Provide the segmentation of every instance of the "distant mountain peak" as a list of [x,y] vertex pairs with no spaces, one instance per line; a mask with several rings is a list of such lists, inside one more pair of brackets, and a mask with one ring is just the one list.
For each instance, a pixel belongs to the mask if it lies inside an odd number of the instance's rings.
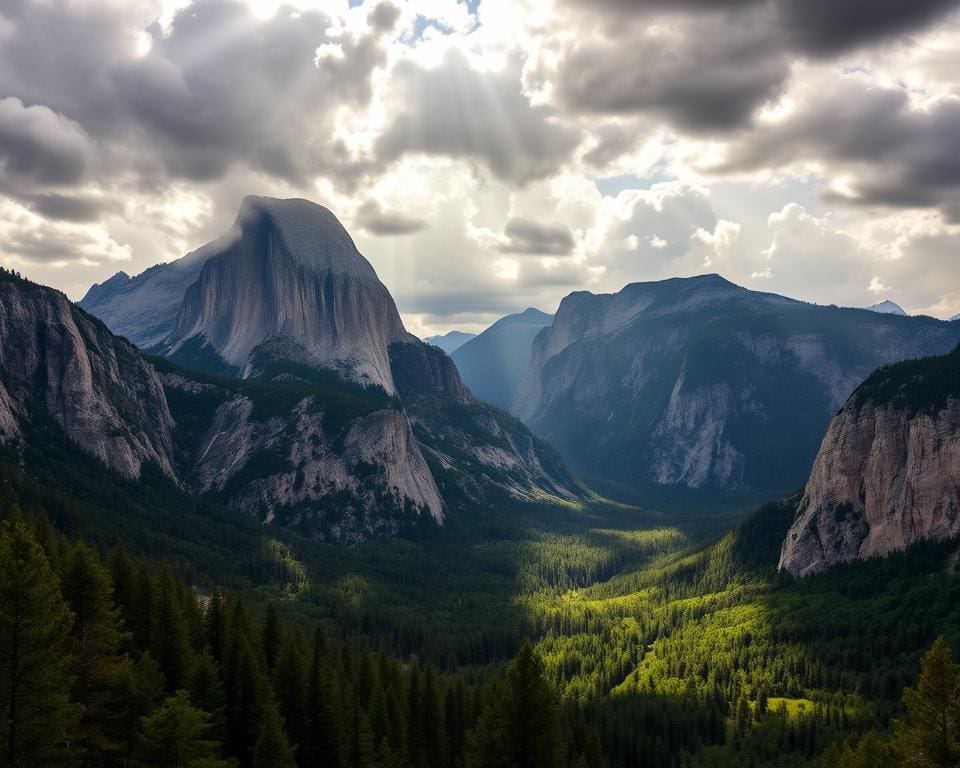
[[433,335],[422,339],[426,343],[441,348],[449,355],[458,349],[466,343],[476,337],[476,334],[457,330],[452,330],[444,334]]
[[890,300],[884,300],[880,302],[864,308],[877,313],[902,316],[906,316],[909,314],[897,304]]

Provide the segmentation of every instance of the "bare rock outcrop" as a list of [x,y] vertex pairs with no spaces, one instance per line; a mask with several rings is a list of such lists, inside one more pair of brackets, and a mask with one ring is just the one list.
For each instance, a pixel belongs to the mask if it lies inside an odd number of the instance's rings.
[[882,555],[905,548],[921,539],[942,538],[960,534],[960,350],[943,357],[914,361],[878,370],[857,390],[830,424],[781,552],[779,567],[800,576],[821,571],[834,563]]
[[63,294],[4,273],[0,275],[0,440],[16,437],[21,431],[19,423],[39,416],[52,418],[76,444],[128,478],[139,476],[143,463],[155,462],[163,472],[173,477],[173,423],[158,375],[131,344],[112,335],[105,325],[71,304]]
[[413,339],[404,328],[393,300],[367,260],[360,254],[346,230],[329,210],[306,200],[251,197],[245,199],[231,238],[225,239],[218,251],[207,259],[197,279],[184,293],[174,333],[166,343],[165,354],[175,357],[189,343],[207,345],[228,365],[243,372],[253,351],[267,340],[292,338],[305,352],[305,363],[333,370],[352,381],[382,387],[387,393],[394,393],[388,350],[391,343]]

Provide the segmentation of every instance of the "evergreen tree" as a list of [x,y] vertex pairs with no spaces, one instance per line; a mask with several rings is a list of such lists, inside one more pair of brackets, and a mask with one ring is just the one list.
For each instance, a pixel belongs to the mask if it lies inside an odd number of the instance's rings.
[[227,613],[223,597],[221,591],[215,590],[212,594],[204,616],[204,637],[206,648],[218,664],[222,663],[226,642]]
[[903,700],[908,712],[908,720],[895,723],[896,733],[894,747],[903,764],[920,768],[953,768],[960,764],[960,667],[953,662],[952,651],[947,641],[941,635],[921,660],[921,670],[917,685],[904,691]]
[[344,765],[343,752],[343,738],[337,702],[338,695],[335,689],[326,640],[322,631],[318,627],[314,633],[313,648],[309,671],[306,705],[306,736],[298,749],[298,762],[301,768],[339,768]]
[[152,614],[152,636],[151,653],[160,665],[164,673],[168,692],[174,692],[186,683],[192,658],[187,625],[184,616],[177,583],[169,569],[164,565],[158,571],[154,588],[155,604]]
[[251,764],[252,768],[294,768],[296,764],[279,716],[272,701],[266,701],[262,711],[258,737],[253,752]]
[[468,756],[468,764],[477,768],[524,768],[528,766],[551,768],[562,765],[563,754],[557,696],[546,677],[543,662],[529,643],[525,643],[509,668],[506,681],[495,687],[473,735]]
[[220,745],[210,737],[209,714],[193,706],[186,691],[181,690],[167,700],[152,714],[142,719],[134,756],[141,765],[156,768],[229,768],[229,762],[220,759]]
[[68,703],[72,683],[69,633],[72,623],[72,616],[60,593],[59,585],[44,552],[23,520],[16,514],[0,531],[0,765],[39,767],[65,764],[66,745],[75,725],[75,708]]
[[261,644],[263,651],[267,674],[272,675],[274,669],[281,650],[282,638],[279,617],[275,605],[271,603],[268,607],[261,634]]
[[273,676],[273,687],[278,703],[280,713],[292,742],[297,745],[305,738],[307,714],[307,693],[306,686],[308,675],[306,658],[305,640],[299,631],[287,631],[275,665]]
[[70,553],[62,581],[62,592],[73,614],[71,633],[74,680],[72,699],[81,706],[80,735],[81,747],[88,752],[89,761],[98,765],[105,756],[118,756],[122,750],[122,718],[125,713],[130,669],[127,657],[120,655],[121,638],[118,613],[112,604],[110,576],[95,553],[86,544],[76,543]]

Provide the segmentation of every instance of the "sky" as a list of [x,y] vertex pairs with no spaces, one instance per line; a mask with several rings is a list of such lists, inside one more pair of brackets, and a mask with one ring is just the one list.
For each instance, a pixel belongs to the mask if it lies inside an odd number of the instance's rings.
[[890,298],[909,311],[947,318],[960,312],[960,0],[363,0],[1,0],[0,5],[0,263],[79,299],[92,283],[178,258],[229,229],[245,194],[305,197],[328,206],[344,223],[393,295],[409,329],[417,334],[480,329],[504,314],[533,306],[552,312],[571,291],[613,292],[632,282],[715,272],[747,287],[822,303],[862,306]]

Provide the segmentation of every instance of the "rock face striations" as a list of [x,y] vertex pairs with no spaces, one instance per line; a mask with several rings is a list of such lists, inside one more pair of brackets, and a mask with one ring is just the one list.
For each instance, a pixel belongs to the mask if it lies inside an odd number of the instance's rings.
[[244,371],[254,350],[267,340],[290,339],[298,345],[302,362],[336,371],[348,380],[379,386],[392,395],[394,391],[388,352],[389,344],[414,338],[406,333],[392,297],[335,216],[327,209],[305,200],[274,200],[250,196],[244,200],[235,228],[236,234],[207,258],[197,280],[186,289],[172,336],[164,343],[164,354],[175,359],[188,347],[210,350],[233,369]]
[[164,397],[162,385],[156,373],[131,344],[112,335],[105,325],[71,304],[63,294],[19,278],[7,272],[0,272],[0,442],[20,440],[36,418],[53,418],[71,440],[126,477],[138,477],[145,462],[154,462],[165,474],[173,476],[173,422]]
[[880,365],[922,355],[943,354],[960,340],[959,327],[930,318],[900,317],[861,310],[819,306],[741,288],[714,274],[700,277],[629,285],[616,294],[573,293],[563,300],[550,328],[536,336],[529,366],[510,409],[560,450],[573,465],[596,476],[640,487],[775,494],[789,491],[803,484],[829,421],[859,382]]
[[821,446],[794,521],[783,544],[779,567],[799,576],[818,572],[837,562],[888,554],[923,539],[960,535],[960,348],[945,356],[906,362],[878,370],[858,388],[832,421]]
[[[319,539],[345,541],[394,532],[412,522],[429,518],[442,524],[453,502],[492,501],[499,493],[526,500],[557,494],[572,499],[581,493],[557,453],[531,435],[522,424],[472,397],[450,358],[406,332],[391,295],[330,210],[306,201],[247,197],[231,233],[192,254],[190,264],[172,263],[134,278],[116,277],[93,289],[83,301],[111,320],[118,334],[169,323],[170,331],[153,346],[167,402],[174,418],[175,470],[184,484],[265,520],[293,526]],[[170,289],[161,295],[177,304],[174,312],[159,309],[156,302],[133,303],[130,292],[162,285]],[[179,276],[194,269],[195,279],[184,286],[172,278],[174,268]]]

